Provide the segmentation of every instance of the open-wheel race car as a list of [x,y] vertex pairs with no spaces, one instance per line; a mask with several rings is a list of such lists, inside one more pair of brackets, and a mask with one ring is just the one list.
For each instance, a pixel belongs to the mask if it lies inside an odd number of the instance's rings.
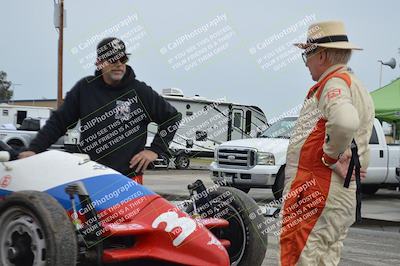
[[51,265],[57,266],[82,265],[231,265],[261,265],[266,253],[267,239],[259,230],[265,219],[257,211],[258,207],[254,201],[242,192],[230,187],[217,187],[205,188],[200,180],[188,186],[191,196],[180,208],[133,180],[111,169],[78,155],[59,151],[47,151],[25,159],[15,160],[17,155],[13,150],[4,143],[0,143],[0,215],[0,266],[34,266]]

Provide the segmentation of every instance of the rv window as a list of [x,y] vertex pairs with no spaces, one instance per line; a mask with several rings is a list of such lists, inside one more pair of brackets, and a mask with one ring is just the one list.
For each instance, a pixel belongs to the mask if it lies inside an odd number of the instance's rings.
[[234,114],[234,127],[239,128],[241,128],[241,113],[237,112],[235,113]]
[[23,121],[27,116],[27,111],[17,111],[17,124],[20,124],[21,125]]
[[4,115],[2,116],[8,116],[9,112],[8,110],[4,109],[2,114]]
[[196,131],[196,141],[206,141],[207,139],[207,132],[205,131]]
[[251,132],[251,122],[252,124],[251,117],[251,112],[252,111],[248,110],[246,112],[246,122],[245,133],[248,134]]

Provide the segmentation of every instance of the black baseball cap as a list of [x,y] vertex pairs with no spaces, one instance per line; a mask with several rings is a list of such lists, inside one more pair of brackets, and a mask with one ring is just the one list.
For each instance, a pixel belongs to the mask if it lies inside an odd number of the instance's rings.
[[126,47],[123,41],[117,38],[113,37],[109,37],[104,39],[99,42],[96,49],[97,51],[97,60],[100,61],[106,61],[112,64],[113,63],[117,62],[118,60],[124,63],[128,61],[128,57],[129,53],[126,53]]

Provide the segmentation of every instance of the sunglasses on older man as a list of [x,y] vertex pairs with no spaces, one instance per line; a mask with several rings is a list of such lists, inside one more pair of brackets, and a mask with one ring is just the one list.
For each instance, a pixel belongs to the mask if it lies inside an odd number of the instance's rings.
[[308,58],[313,55],[317,54],[319,51],[317,46],[309,46],[311,47],[307,47],[301,55],[302,55],[302,60],[303,58],[304,63],[306,63]]

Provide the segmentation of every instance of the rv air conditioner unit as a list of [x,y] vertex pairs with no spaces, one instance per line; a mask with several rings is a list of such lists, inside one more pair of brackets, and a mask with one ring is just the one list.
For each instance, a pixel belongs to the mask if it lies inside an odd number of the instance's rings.
[[162,92],[163,95],[172,96],[184,97],[183,91],[181,89],[175,88],[166,88],[168,89],[163,89]]

